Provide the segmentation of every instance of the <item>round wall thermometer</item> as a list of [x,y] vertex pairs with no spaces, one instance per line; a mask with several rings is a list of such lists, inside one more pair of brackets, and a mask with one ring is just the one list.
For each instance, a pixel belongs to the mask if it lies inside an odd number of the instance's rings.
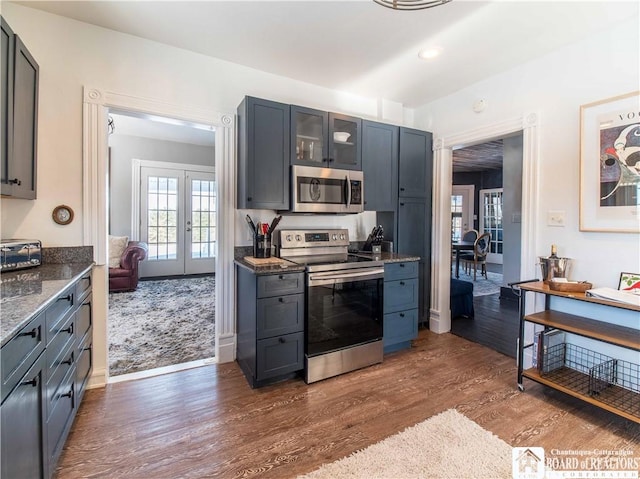
[[71,223],[74,217],[74,213],[72,208],[68,206],[64,205],[60,205],[55,207],[52,213],[52,218],[57,224],[64,225]]

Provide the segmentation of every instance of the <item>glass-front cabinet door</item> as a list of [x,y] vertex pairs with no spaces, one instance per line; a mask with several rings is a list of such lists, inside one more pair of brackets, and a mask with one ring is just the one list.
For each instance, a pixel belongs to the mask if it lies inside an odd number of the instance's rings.
[[362,121],[358,118],[292,105],[291,110],[291,164],[296,165],[338,168],[357,170],[361,170],[361,137]]
[[361,148],[362,140],[361,136],[362,124],[362,120],[358,118],[348,116],[334,113],[329,113],[329,167],[357,170],[361,170]]
[[323,111],[291,105],[291,164],[321,167],[325,167],[329,165],[329,156],[327,148],[328,144],[328,113]]

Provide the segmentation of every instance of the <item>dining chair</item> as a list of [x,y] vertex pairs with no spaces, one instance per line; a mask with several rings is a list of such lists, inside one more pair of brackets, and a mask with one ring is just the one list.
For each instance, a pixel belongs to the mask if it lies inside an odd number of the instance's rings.
[[464,233],[461,239],[461,241],[468,242],[475,242],[479,235],[478,231],[474,229],[470,229]]
[[474,275],[474,281],[476,280],[477,268],[481,265],[481,275],[488,279],[486,267],[486,257],[489,249],[491,238],[490,233],[486,232],[481,235],[475,240],[473,253],[467,253],[459,257],[464,262],[465,270],[469,275],[471,266],[473,263]]

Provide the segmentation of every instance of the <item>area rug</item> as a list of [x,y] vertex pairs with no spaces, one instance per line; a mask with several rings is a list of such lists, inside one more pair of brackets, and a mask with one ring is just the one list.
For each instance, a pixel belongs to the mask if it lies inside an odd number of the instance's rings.
[[215,336],[214,322],[215,314],[215,302],[214,298],[215,282],[214,276],[146,281],[140,281],[136,291],[123,293],[109,293],[108,337],[109,341],[109,374],[113,376],[131,373],[213,357]]
[[421,478],[419,479],[510,478],[512,470],[511,459],[512,450],[509,445],[454,409],[450,409],[429,419],[338,461],[324,465],[319,469],[297,479],[332,479],[339,478],[386,479],[391,478],[398,479]]
[[503,280],[503,275],[499,273],[487,272],[487,279],[478,272],[476,276],[476,281],[473,281],[473,270],[470,275],[465,273],[461,268],[458,279],[473,283],[474,289],[473,296],[481,296],[499,293]]

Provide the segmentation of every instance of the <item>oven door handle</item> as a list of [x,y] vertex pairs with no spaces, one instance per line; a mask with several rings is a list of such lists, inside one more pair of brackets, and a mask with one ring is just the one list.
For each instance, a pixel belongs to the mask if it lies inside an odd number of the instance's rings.
[[339,284],[359,280],[382,279],[384,276],[384,268],[376,268],[374,269],[361,270],[356,272],[335,272],[313,273],[309,274],[308,279],[308,283],[309,287],[330,284]]

